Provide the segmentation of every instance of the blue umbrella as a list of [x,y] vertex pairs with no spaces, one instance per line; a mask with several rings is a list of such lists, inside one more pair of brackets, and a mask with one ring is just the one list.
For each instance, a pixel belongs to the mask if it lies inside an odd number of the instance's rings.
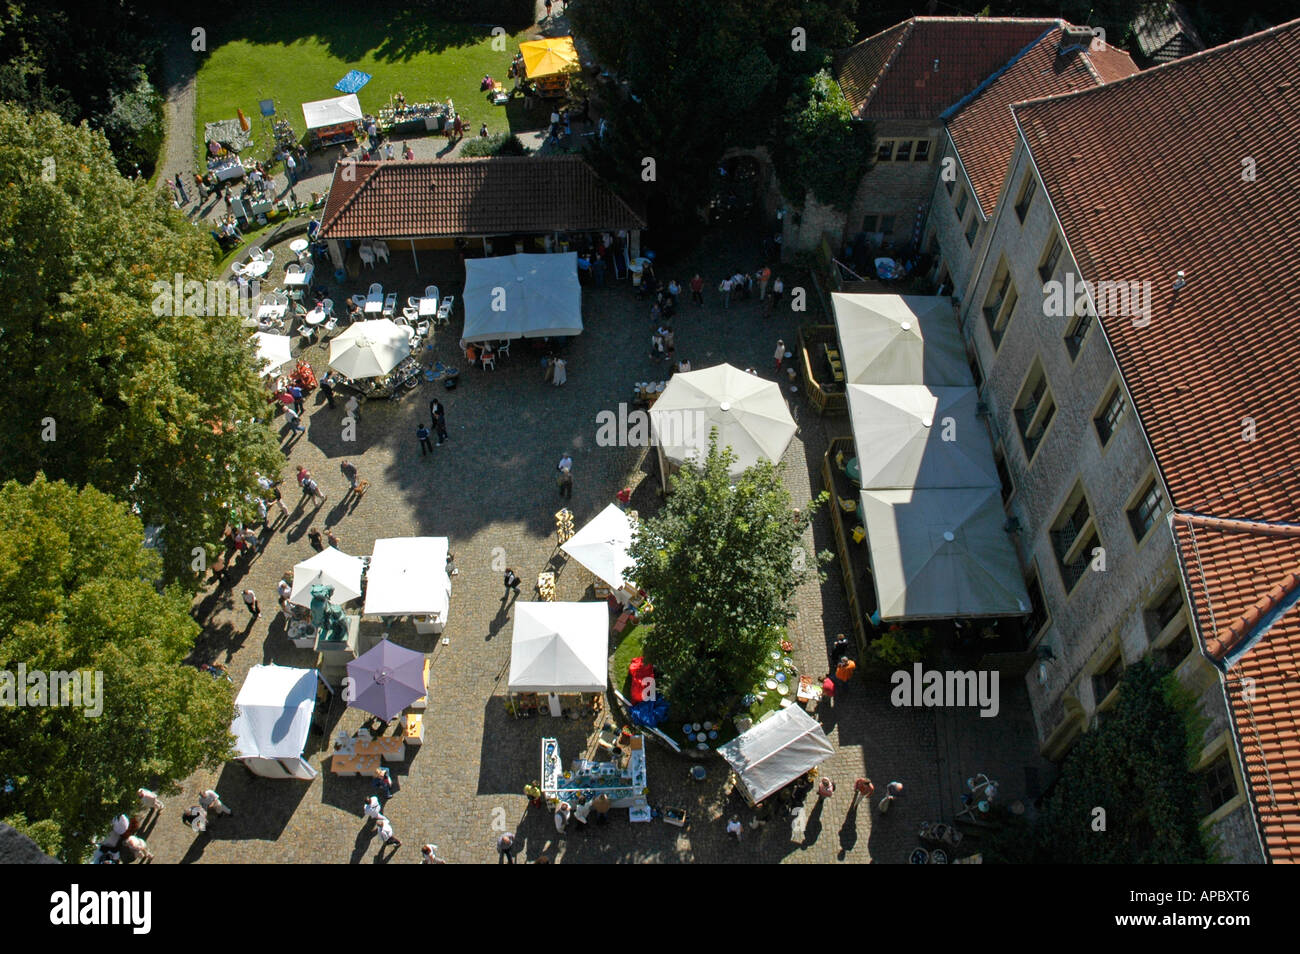
[[386,721],[394,717],[413,702],[426,694],[424,679],[425,658],[423,654],[399,646],[385,639],[361,656],[347,664],[347,672],[350,682],[350,705],[364,710]]
[[335,88],[341,92],[346,93],[356,93],[370,81],[371,75],[358,70],[350,70],[339,82],[335,84]]

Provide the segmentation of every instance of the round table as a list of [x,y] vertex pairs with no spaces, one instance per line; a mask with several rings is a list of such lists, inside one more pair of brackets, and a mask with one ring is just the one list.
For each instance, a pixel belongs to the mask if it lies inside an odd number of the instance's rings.
[[861,476],[859,457],[854,457],[848,461],[845,468],[847,476],[856,484],[860,486]]
[[292,241],[289,246],[290,250],[299,256],[306,251],[309,245],[308,240],[300,238]]
[[305,320],[308,325],[313,326],[321,324],[326,318],[326,314],[324,310],[316,307],[305,315]]
[[245,269],[245,277],[260,278],[266,275],[269,269],[269,265],[266,261],[257,260],[249,263]]

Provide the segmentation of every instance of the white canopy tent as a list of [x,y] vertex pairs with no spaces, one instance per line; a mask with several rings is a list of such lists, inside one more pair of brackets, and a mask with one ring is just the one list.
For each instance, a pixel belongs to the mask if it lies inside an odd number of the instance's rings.
[[276,372],[286,363],[292,359],[291,337],[283,335],[275,335],[263,332],[256,332],[251,336],[255,344],[257,360],[261,363],[260,375],[266,377]]
[[604,692],[608,682],[608,611],[603,603],[516,602],[508,687],[511,692],[562,693]]
[[440,625],[445,623],[448,614],[451,585],[446,569],[448,539],[444,537],[407,537],[376,540],[368,571],[364,615],[369,616],[429,616]]
[[391,319],[380,318],[356,322],[330,341],[330,367],[349,377],[358,379],[380,376],[391,371],[411,354],[411,329],[396,325]]
[[361,596],[362,558],[347,555],[331,546],[309,559],[294,566],[290,602],[302,606],[311,606],[311,588],[319,583],[334,587],[333,601],[342,604]]
[[860,486],[867,490],[954,487],[996,487],[1000,485],[986,426],[977,414],[978,392],[974,387],[931,387],[923,385],[848,385],[847,392],[852,429],[861,472]]
[[710,368],[674,374],[650,412],[652,433],[664,456],[675,463],[698,462],[707,454],[711,429],[718,428],[718,447],[730,446],[737,456],[729,471],[735,477],[761,460],[780,461],[794,436],[796,427],[778,384],[724,363]]
[[563,551],[574,558],[609,586],[619,589],[628,584],[623,574],[634,565],[628,552],[633,536],[633,527],[626,513],[611,503],[560,547]]
[[751,804],[759,803],[834,754],[834,749],[826,738],[820,723],[797,705],[792,705],[759,723],[717,750],[735,771]]
[[574,336],[582,332],[581,292],[577,274],[577,254],[572,252],[553,254],[521,254],[465,260],[466,281],[463,293],[465,312],[464,340],[469,342],[523,338]]
[[998,487],[956,488],[906,490],[864,490],[861,494],[861,513],[871,557],[873,579],[881,620],[1011,616],[1030,612],[1031,605],[1015,550],[1004,527],[1006,519]]
[[974,386],[962,336],[953,312],[951,299],[946,296],[914,296],[832,293],[832,304],[840,343],[843,368],[847,384],[886,385]]
[[353,122],[360,123],[364,116],[358,98],[354,93],[329,99],[303,103],[302,108],[305,125],[308,130],[317,129]]
[[318,774],[302,756],[310,730],[315,704],[318,677],[316,671],[270,665],[255,665],[249,672],[235,702],[236,715],[230,729],[236,741],[237,757],[255,774],[270,778],[312,779]]

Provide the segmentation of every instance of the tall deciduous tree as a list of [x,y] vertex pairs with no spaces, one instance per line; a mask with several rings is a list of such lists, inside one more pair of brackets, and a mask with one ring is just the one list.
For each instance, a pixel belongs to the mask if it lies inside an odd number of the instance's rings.
[[807,190],[820,202],[847,212],[861,178],[872,167],[873,135],[871,125],[853,119],[850,105],[829,72],[824,70],[813,76],[800,80],[786,107],[781,136],[774,151],[783,185],[789,196],[801,199]]
[[159,591],[150,581],[158,574],[157,554],[143,546],[143,526],[125,505],[92,488],[78,490],[40,475],[28,486],[11,481],[0,488],[0,671],[16,679],[20,663],[27,672],[102,672],[102,696],[82,694],[80,707],[31,704],[35,683],[20,688],[8,679],[0,690],[15,693],[0,712],[0,816],[67,860],[77,860],[115,814],[135,806],[135,789],[185,777],[200,766],[215,767],[229,756],[233,699],[232,686],[181,664],[200,628],[190,615],[188,594],[178,586]]
[[72,128],[50,114],[32,115],[0,105],[0,293],[5,303],[0,336],[0,407],[0,477],[29,481],[37,471],[76,484],[90,484],[135,504],[147,525],[161,525],[167,577],[193,579],[194,548],[213,546],[232,508],[244,507],[256,487],[254,471],[276,472],[284,459],[266,422],[268,406],[252,362],[248,335],[237,312],[191,316],[176,306],[159,315],[153,282],[202,281],[211,277],[213,244],[145,184],[118,176],[103,136],[84,127]]
[[804,512],[797,513],[772,464],[763,462],[734,478],[727,471],[734,456],[729,447],[717,448],[716,431],[702,468],[684,467],[674,479],[673,490],[660,514],[644,520],[630,551],[635,563],[634,580],[652,595],[654,627],[644,646],[645,657],[655,665],[663,690],[676,711],[689,716],[713,714],[753,687],[794,613],[791,604],[797,586],[817,574],[817,564],[830,556],[809,554],[801,539],[820,498]]

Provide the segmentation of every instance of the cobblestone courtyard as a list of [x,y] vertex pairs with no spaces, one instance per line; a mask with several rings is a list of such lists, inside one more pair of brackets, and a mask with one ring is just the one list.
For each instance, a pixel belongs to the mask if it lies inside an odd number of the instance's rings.
[[[398,401],[371,401],[362,406],[355,444],[342,442],[342,405],[331,411],[318,391],[307,399],[307,433],[286,436],[286,503],[295,505],[294,468],[303,463],[316,475],[329,499],[320,507],[300,505],[267,536],[264,550],[225,587],[203,592],[196,612],[206,628],[197,656],[228,663],[236,688],[256,663],[312,667],[315,654],[291,646],[275,608],[275,585],[282,574],[313,553],[305,535],[312,526],[334,530],[345,552],[366,555],[380,536],[448,535],[460,572],[454,579],[446,645],[399,622],[391,638],[433,656],[425,745],[393,770],[401,787],[385,808],[404,847],[387,857],[416,863],[421,842],[433,842],[450,863],[495,863],[495,839],[502,826],[518,833],[522,860],[548,854],[556,861],[639,862],[905,861],[921,819],[951,818],[953,808],[940,804],[940,775],[985,770],[1032,752],[1032,732],[1005,686],[1002,718],[963,722],[960,764],[949,764],[934,711],[892,708],[887,685],[858,681],[821,716],[837,753],[823,768],[841,789],[820,811],[769,824],[737,844],[724,831],[725,763],[710,760],[705,782],[688,779],[689,761],[654,743],[647,754],[652,804],[686,808],[692,818],[684,830],[656,821],[635,825],[618,809],[607,826],[561,837],[545,811],[529,810],[521,789],[539,776],[539,739],[555,734],[566,763],[586,748],[587,725],[560,719],[513,720],[503,708],[513,612],[503,609],[496,552],[526,580],[521,600],[555,553],[556,462],[565,450],[575,457],[572,509],[579,528],[629,483],[637,484],[632,506],[647,515],[658,507],[657,485],[641,449],[596,446],[596,414],[630,399],[635,381],[666,377],[666,367],[650,360],[649,302],[637,299],[626,283],[584,289],[584,333],[568,346],[568,383],[559,389],[543,381],[539,357],[521,341],[494,372],[463,367],[455,346],[464,320],[459,302],[451,325],[438,332],[436,358],[462,367],[461,386],[451,393],[428,383]],[[159,862],[370,863],[380,853],[377,833],[359,814],[372,782],[331,776],[326,759],[334,733],[360,725],[362,714],[334,702],[324,735],[312,734],[308,756],[321,775],[311,783],[255,778],[237,763],[189,778],[147,835]],[[801,314],[765,315],[758,301],[737,302],[724,311],[715,288],[724,271],[757,267],[758,255],[745,239],[721,234],[704,243],[697,259],[662,271],[685,285],[697,268],[706,279],[706,307],[684,303],[675,324],[679,354],[699,368],[726,360],[773,378],[772,353],[778,337],[793,346]],[[791,631],[799,670],[819,676],[826,669],[828,644],[850,625],[837,566],[830,564],[824,582],[803,587]],[[798,507],[809,501],[827,440],[847,425],[816,418],[799,394],[789,396],[800,431],[786,456],[783,474]],[[853,777],[904,781],[907,792],[888,817],[863,809],[846,818]],[[453,276],[412,275],[409,255],[394,249],[392,268],[351,280],[351,287],[381,281],[404,297],[441,277],[443,294],[460,294]],[[195,836],[178,815],[208,785],[217,788],[236,815],[215,819],[207,836]],[[435,390],[447,409],[450,440],[422,458],[414,433]],[[560,570],[558,600],[590,599],[591,575],[572,560]],[[342,503],[346,486],[337,466],[345,456],[373,483],[363,499]],[[238,594],[247,585],[256,591],[266,612],[251,626]],[[824,513],[809,532],[816,550],[835,548]],[[319,375],[327,362],[324,347],[306,352]],[[1018,798],[1016,779],[1007,778],[1003,790]]]

